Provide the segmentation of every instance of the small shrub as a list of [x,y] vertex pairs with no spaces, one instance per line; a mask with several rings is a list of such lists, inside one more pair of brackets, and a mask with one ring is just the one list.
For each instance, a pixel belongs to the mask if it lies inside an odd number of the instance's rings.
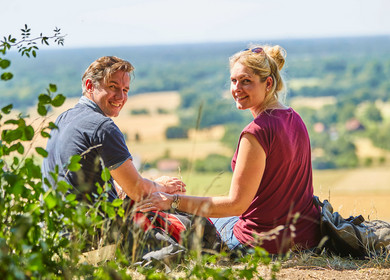
[[199,172],[214,172],[231,171],[230,161],[231,159],[232,158],[217,154],[211,154],[206,157],[206,159],[200,160],[196,160],[195,163],[195,170]]
[[167,139],[187,139],[188,137],[188,128],[181,126],[171,126],[167,128],[165,134]]
[[145,109],[132,109],[130,112],[131,115],[150,115],[150,114],[149,110],[148,110],[144,108]]

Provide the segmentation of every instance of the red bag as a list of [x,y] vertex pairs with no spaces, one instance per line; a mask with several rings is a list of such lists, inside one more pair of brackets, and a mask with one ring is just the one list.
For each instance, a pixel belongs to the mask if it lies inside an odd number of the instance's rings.
[[144,231],[149,231],[153,228],[158,228],[166,233],[178,243],[182,244],[182,235],[190,225],[190,221],[182,218],[184,217],[180,216],[173,213],[169,213],[157,211],[153,211],[149,212],[139,212],[135,213],[133,219],[135,223],[142,227]]

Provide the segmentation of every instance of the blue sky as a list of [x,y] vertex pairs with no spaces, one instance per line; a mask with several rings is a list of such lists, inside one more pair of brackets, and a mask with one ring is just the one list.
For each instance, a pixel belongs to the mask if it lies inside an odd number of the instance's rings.
[[26,22],[32,29],[35,36],[42,32],[48,35],[55,26],[60,27],[66,36],[65,47],[86,47],[163,44],[234,41],[244,41],[253,42],[276,39],[379,35],[390,35],[390,0],[329,0],[325,1],[305,0],[187,0],[76,0],[2,0],[0,35],[17,34]]

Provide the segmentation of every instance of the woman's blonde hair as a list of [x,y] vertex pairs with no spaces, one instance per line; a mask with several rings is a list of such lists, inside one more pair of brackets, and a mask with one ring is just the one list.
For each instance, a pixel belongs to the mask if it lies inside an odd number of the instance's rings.
[[252,45],[247,49],[234,54],[229,60],[230,64],[230,70],[237,62],[251,69],[255,75],[259,76],[261,81],[264,82],[268,77],[272,78],[273,82],[272,86],[266,95],[261,107],[261,112],[275,105],[279,101],[283,103],[286,91],[285,84],[280,72],[285,64],[286,52],[283,48],[278,45],[273,46],[263,45],[265,46],[257,45]]

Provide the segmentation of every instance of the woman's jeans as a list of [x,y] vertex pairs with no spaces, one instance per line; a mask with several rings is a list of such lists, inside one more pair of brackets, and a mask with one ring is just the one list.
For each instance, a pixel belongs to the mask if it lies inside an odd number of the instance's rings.
[[230,250],[238,249],[242,247],[242,245],[238,240],[233,233],[233,228],[236,223],[239,219],[239,217],[235,216],[231,217],[215,218],[210,218],[220,235],[223,242],[227,245]]

